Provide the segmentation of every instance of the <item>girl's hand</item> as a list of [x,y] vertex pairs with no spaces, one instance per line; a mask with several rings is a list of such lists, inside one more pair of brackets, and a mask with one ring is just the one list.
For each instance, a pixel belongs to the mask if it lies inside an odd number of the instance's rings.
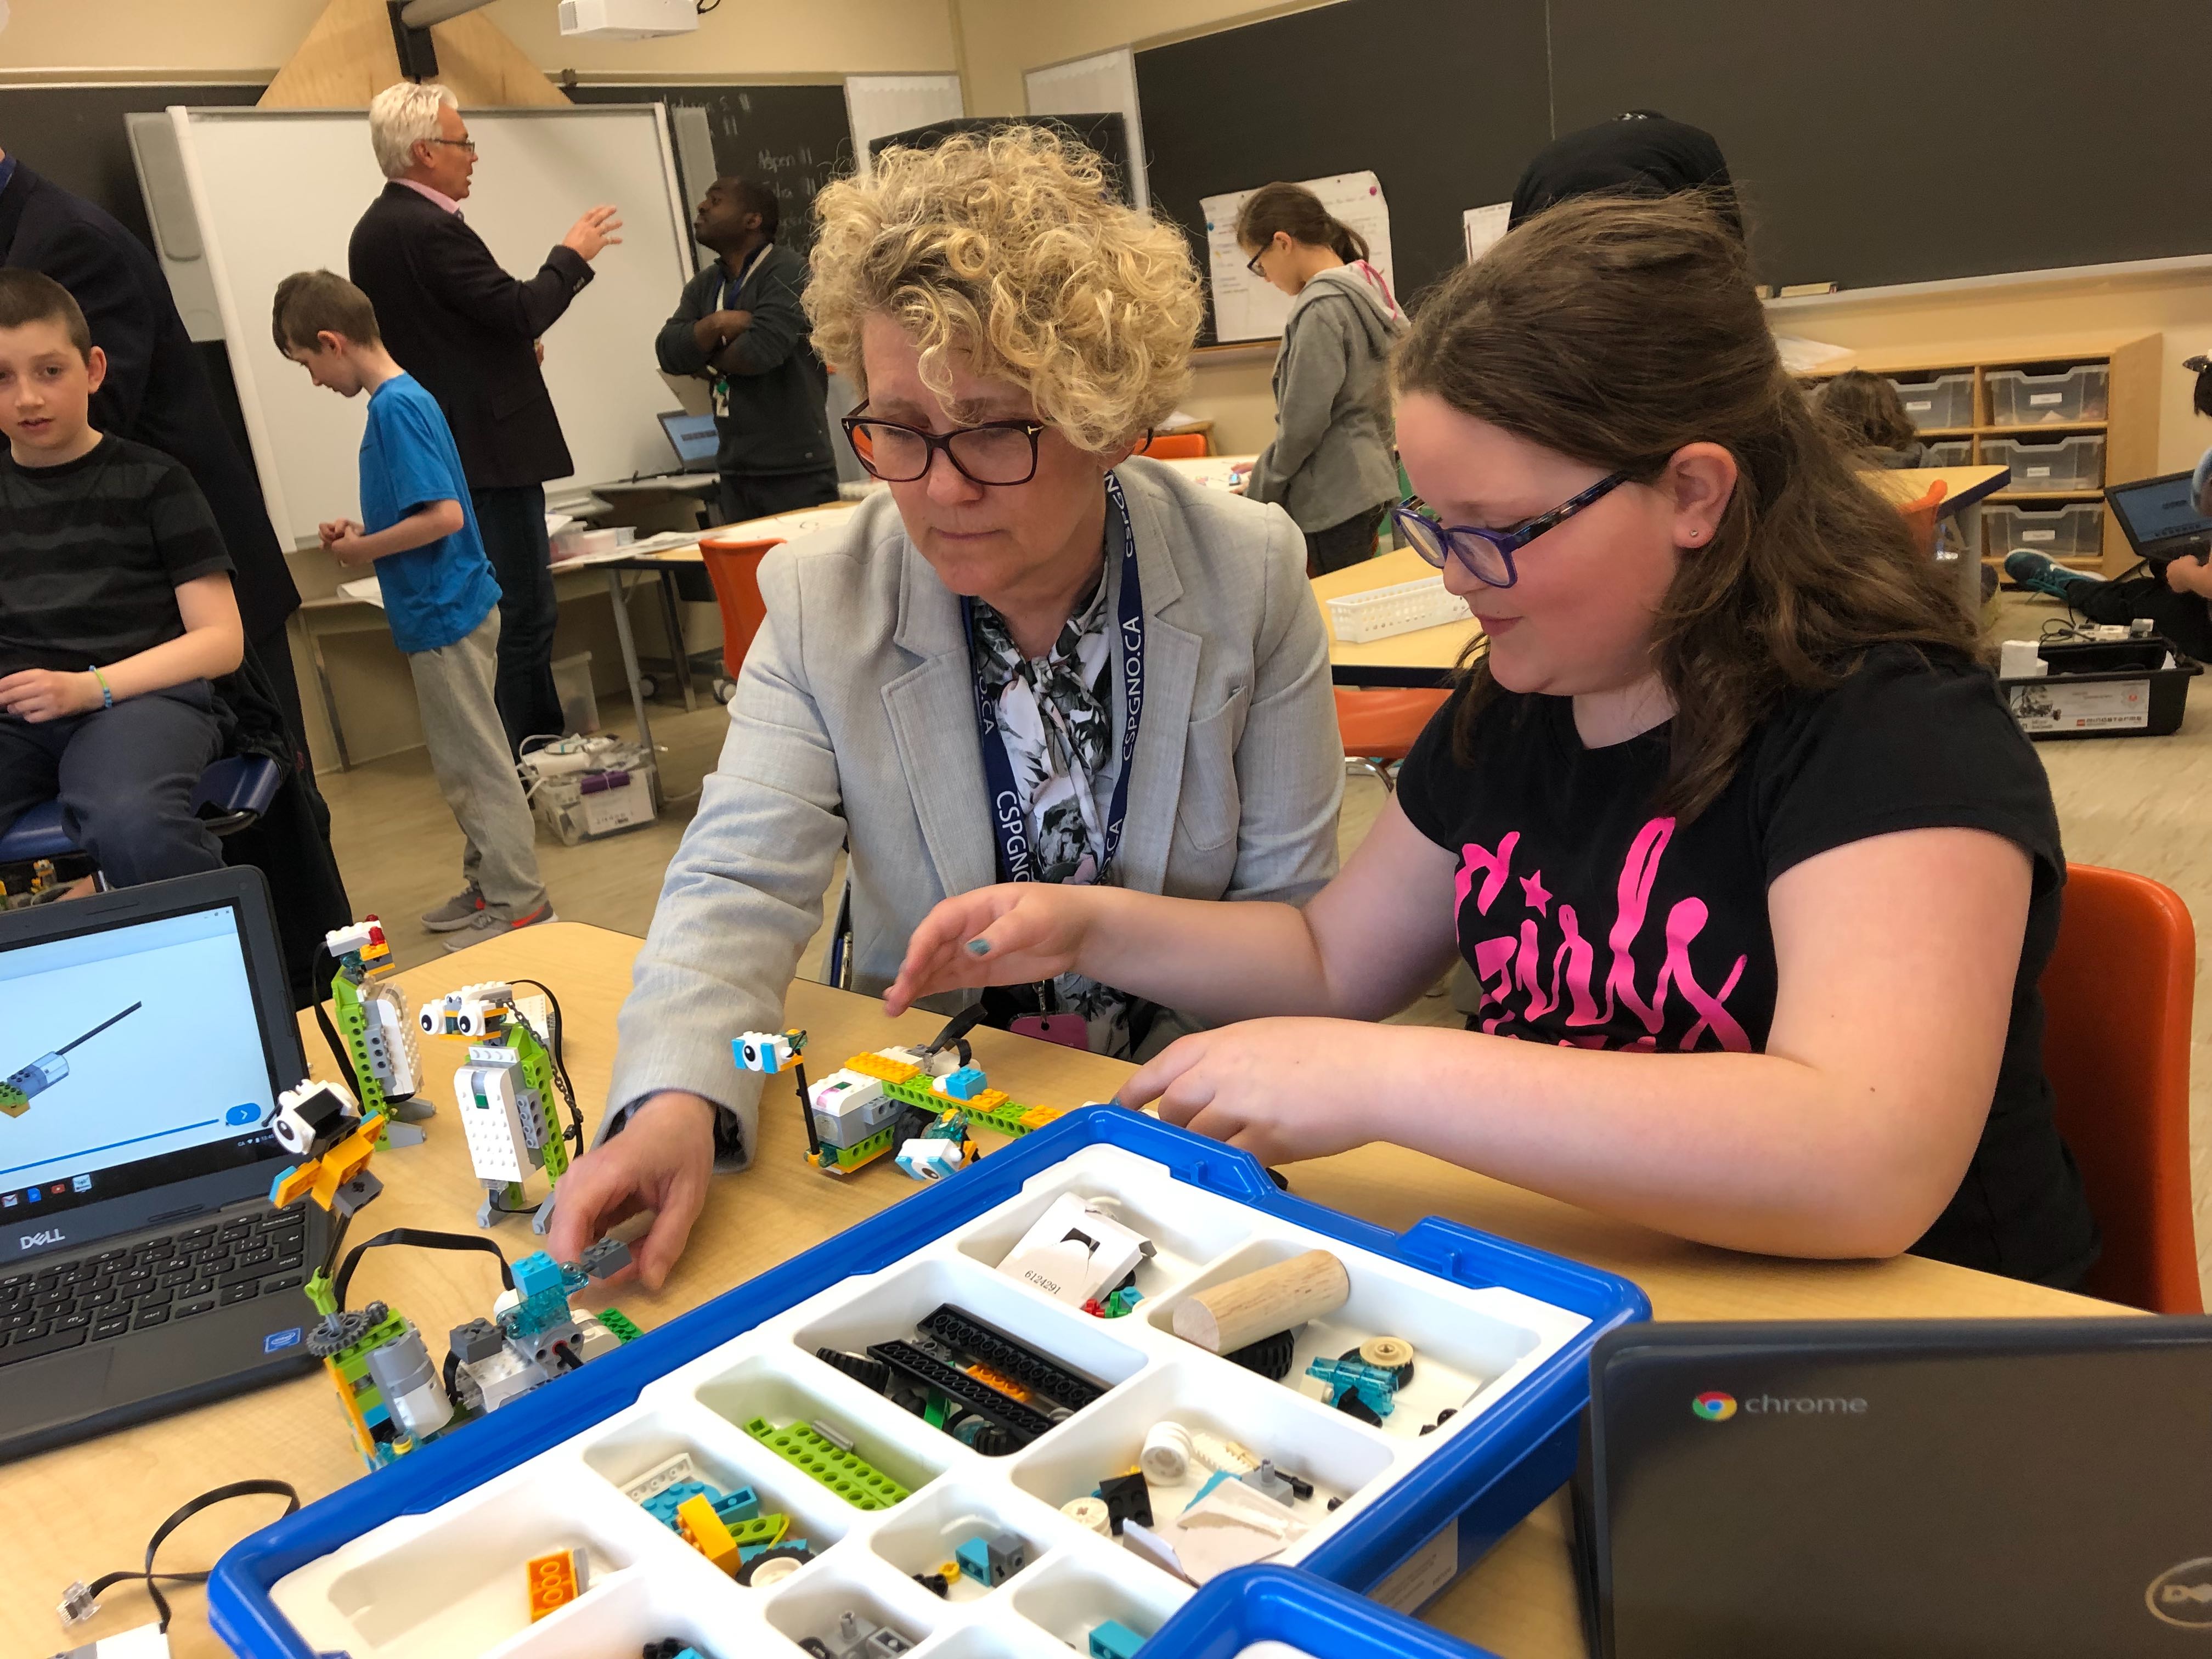
[[1386,1138],[1383,1125],[1359,1079],[1363,1057],[1370,1054],[1387,1029],[1359,1022],[1314,1018],[1263,1018],[1182,1037],[1138,1071],[1118,1091],[1116,1103],[1135,1109],[1157,1100],[1160,1119],[1248,1151],[1267,1166],[1331,1155]]
[[1030,983],[1051,979],[1073,968],[1098,896],[1097,890],[1048,884],[1002,884],[953,896],[938,904],[913,933],[898,975],[884,994],[885,1012],[896,1018],[921,998],[942,991],[980,986]]
[[103,705],[102,693],[97,678],[89,672],[67,672],[33,669],[0,678],[0,710],[35,725],[96,710]]

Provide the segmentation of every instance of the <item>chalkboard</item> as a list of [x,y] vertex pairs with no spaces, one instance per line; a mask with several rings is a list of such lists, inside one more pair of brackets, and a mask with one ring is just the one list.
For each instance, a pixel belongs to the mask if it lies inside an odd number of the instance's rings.
[[854,171],[854,157],[842,86],[695,84],[647,86],[626,83],[573,86],[566,89],[570,99],[580,104],[629,104],[659,102],[701,109],[708,115],[719,173],[758,179],[775,189],[781,208],[777,242],[803,253],[811,246],[813,198],[833,179]]
[[955,133],[967,133],[988,139],[991,135],[1012,127],[1033,126],[1051,129],[1064,140],[1090,149],[1102,161],[1109,190],[1125,205],[1133,204],[1129,177],[1127,122],[1120,111],[1094,113],[960,118],[939,121],[870,141],[869,149],[872,159],[890,146],[929,149]]
[[105,209],[151,249],[154,242],[123,118],[129,113],[156,112],[173,105],[234,106],[255,105],[266,89],[261,83],[67,87],[0,87],[0,147],[47,179]]
[[[1153,211],[1185,228],[1202,272],[1206,253],[1200,198],[1268,183],[1374,170],[1388,204],[1400,297],[1409,298],[1459,264],[1464,247],[1461,216],[1465,209],[1507,200],[1528,157],[1549,141],[1545,0],[1346,0],[1343,3],[1137,52],[1135,64]],[[1201,340],[1213,339],[1210,308]]]
[[1572,131],[1632,107],[1652,107],[1715,133],[1745,199],[1753,252],[1763,280],[1780,284],[1831,281],[1857,287],[2212,252],[2212,101],[2203,81],[2212,54],[2212,6],[2201,0],[2133,0],[2103,5],[2067,0],[1856,0],[1841,6],[1776,5],[1770,0],[1702,0],[1695,8],[1632,0],[1550,0],[1553,105],[1559,130]]

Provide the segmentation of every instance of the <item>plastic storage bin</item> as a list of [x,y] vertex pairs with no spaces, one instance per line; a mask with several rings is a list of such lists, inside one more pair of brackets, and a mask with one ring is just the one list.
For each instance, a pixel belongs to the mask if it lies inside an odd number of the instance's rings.
[[655,817],[653,764],[639,748],[626,744],[592,757],[587,770],[541,778],[530,796],[534,811],[566,846],[651,823]]
[[1973,424],[1973,376],[1971,371],[1960,371],[1922,378],[1890,377],[1900,398],[1907,417],[1921,430],[1963,427]]
[[1987,464],[2008,465],[2011,472],[2006,487],[2015,491],[2078,491],[2101,488],[2104,477],[2105,437],[2097,434],[2085,434],[2045,440],[1991,438],[1984,440],[1983,449]]
[[2081,365],[2050,373],[2033,373],[2026,369],[1990,370],[1985,374],[1990,393],[1991,424],[2001,426],[2021,426],[2105,419],[2107,412],[2109,366],[2103,363]]
[[2059,559],[2094,557],[2101,555],[2105,509],[2101,501],[2087,501],[2045,508],[1998,502],[1986,507],[1984,514],[1990,553],[2000,556],[2015,550],[2035,551]]
[[1272,1659],[1304,1656],[1329,1659],[1496,1659],[1495,1656],[1361,1596],[1287,1569],[1264,1565],[1236,1569],[1210,1582],[1143,1647],[1144,1659],[1240,1659],[1261,1643],[1277,1644],[1262,1650]]
[[[1433,1217],[1398,1235],[1279,1191],[1251,1156],[1127,1111],[1082,1108],[714,1300],[249,1538],[223,1556],[210,1583],[210,1614],[219,1635],[246,1659],[306,1659],[342,1649],[356,1659],[599,1659],[679,1634],[712,1659],[750,1659],[825,1633],[848,1607],[949,1656],[1060,1656],[1108,1619],[1148,1639],[1191,1595],[1189,1585],[1062,1512],[1061,1505],[1132,1464],[1151,1425],[1170,1417],[1284,1461],[1314,1485],[1291,1508],[1306,1529],[1278,1559],[1349,1589],[1383,1591],[1409,1607],[1432,1595],[1571,1474],[1592,1347],[1604,1331],[1649,1316],[1648,1301],[1626,1279]],[[991,1456],[932,1426],[815,1354],[902,1338],[939,1304],[950,1304],[1082,1370],[1104,1391],[1022,1448]],[[1351,1300],[1300,1328],[1289,1375],[1278,1383],[1175,1336],[1173,1310],[1188,1293],[1318,1247],[1345,1264]],[[680,1454],[725,1491],[747,1484],[803,1530],[817,1557],[765,1590],[736,1584],[626,1495]],[[1136,1275],[1145,1298],[1122,1319],[1091,1318],[998,1265],[1055,1198],[1069,1192],[1110,1204],[1156,1247]],[[1388,1331],[1413,1343],[1416,1369],[1379,1427],[1330,1408],[1296,1383],[1309,1360]],[[1030,1560],[1004,1585],[939,1599],[912,1580],[980,1522],[1019,1534]],[[818,1424],[906,1492],[864,1506],[777,1454],[763,1438],[793,1424]],[[538,1623],[529,1622],[523,1563],[550,1550],[588,1553],[589,1590]],[[1152,1490],[1173,1514],[1206,1472]]]
[[2023,731],[2034,739],[2172,734],[2181,725],[2190,680],[2203,672],[2202,665],[2179,653],[2167,640],[2155,636],[2145,640],[2043,644],[2038,653],[2048,665],[2047,675],[2001,679],[2008,704]]
[[1391,585],[1327,600],[1330,624],[1339,643],[1362,643],[1467,619],[1469,614],[1466,602],[1445,589],[1441,574]]
[[1925,445],[1929,465],[1935,467],[1960,467],[1972,465],[1972,441],[1967,439],[1929,442]]

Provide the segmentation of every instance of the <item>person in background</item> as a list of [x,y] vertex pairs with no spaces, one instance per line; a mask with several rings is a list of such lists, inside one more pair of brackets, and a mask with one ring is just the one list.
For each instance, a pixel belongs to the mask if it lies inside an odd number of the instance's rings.
[[1630,111],[1606,122],[1563,135],[1537,154],[1525,169],[1512,198],[1508,226],[1516,228],[1557,203],[1587,195],[1655,197],[1698,191],[1739,239],[1744,234],[1741,210],[1723,155],[1711,133],[1652,111]]
[[66,827],[113,885],[132,885],[222,867],[220,845],[191,806],[202,771],[222,751],[224,723],[210,682],[239,668],[246,647],[224,544],[206,502],[184,467],[165,454],[94,428],[88,409],[106,368],[78,305],[58,283],[33,270],[0,270],[0,428],[9,449],[0,465],[0,831],[32,807],[58,798]]
[[1917,469],[1936,465],[1907,415],[1895,386],[1885,377],[1858,370],[1848,370],[1832,378],[1814,392],[1812,402],[1840,444],[1864,461],[1887,470]]
[[757,180],[726,176],[711,185],[697,208],[693,234],[718,258],[686,283],[677,308],[655,341],[659,364],[666,374],[708,379],[718,434],[719,521],[726,525],[836,501],[838,483],[826,412],[827,373],[812,349],[801,300],[808,274],[803,256],[775,242],[781,208],[774,190]]
[[1371,556],[1381,514],[1399,496],[1386,369],[1390,348],[1406,321],[1382,273],[1368,262],[1364,239],[1334,218],[1315,194],[1297,185],[1277,182],[1254,191],[1241,209],[1235,233],[1252,272],[1293,299],[1273,374],[1278,415],[1277,436],[1255,461],[1244,486],[1249,499],[1283,503],[1306,537],[1310,574],[1326,574]]
[[365,523],[336,520],[320,526],[322,544],[342,567],[373,566],[394,643],[408,658],[427,749],[441,793],[464,836],[463,894],[422,919],[429,931],[457,934],[447,951],[556,919],[534,857],[534,824],[516,770],[508,762],[493,690],[500,626],[499,591],[472,517],[462,463],[438,405],[383,348],[374,308],[359,288],[325,270],[296,273],[280,283],[272,306],[272,334],[279,351],[307,369],[313,383],[347,398],[369,394],[359,459],[359,495]]
[[[258,476],[233,440],[214,387],[154,254],[109,213],[32,171],[17,158],[0,152],[0,265],[41,271],[70,291],[105,360],[106,372],[92,395],[91,419],[100,431],[160,451],[185,468],[212,512],[234,567],[234,595],[246,638],[282,714],[295,769],[311,787],[313,775],[286,623],[301,599],[266,510]],[[326,842],[328,814],[318,794],[309,796],[310,814]]]
[[592,278],[591,261],[620,239],[617,210],[605,204],[586,211],[527,281],[510,276],[463,217],[477,152],[449,88],[404,82],[381,91],[369,106],[370,139],[388,185],[356,223],[348,248],[350,277],[372,301],[391,356],[439,403],[463,461],[477,527],[501,589],[497,703],[511,751],[530,735],[562,733],[565,724],[550,667],[557,608],[552,584],[543,484],[574,469],[540,368],[539,340]]
[[[1393,363],[1401,459],[1425,506],[1393,515],[1485,630],[1345,872],[1307,905],[1202,903],[1132,890],[1005,884],[951,897],[915,933],[886,1012],[947,985],[1017,982],[1066,969],[1097,975],[1228,1024],[1182,1038],[1126,1082],[1118,1098],[1277,1165],[1387,1140],[1610,1216],[1730,1249],[1819,1259],[1923,1255],[2059,1287],[2080,1283],[2099,1238],[2043,1070],[2041,976],[2058,933],[2066,866],[2048,778],[1978,653],[1979,630],[1893,508],[1853,471],[1782,365],[1737,235],[1698,202],[1570,201],[1516,229],[1429,295]],[[1468,1030],[1376,1024],[1418,997],[1455,957],[1482,981],[1484,1005]]]
[[[547,1247],[562,1260],[641,1210],[655,1219],[632,1247],[645,1283],[657,1288],[683,1249],[715,1169],[740,1167],[757,1152],[761,1078],[732,1064],[734,1037],[779,1028],[799,955],[819,924],[839,848],[848,842],[853,984],[869,992],[887,985],[912,929],[941,896],[1024,874],[1039,882],[1302,903],[1334,871],[1343,770],[1324,633],[1295,526],[1281,510],[1201,485],[1131,449],[1176,406],[1201,310],[1199,282],[1182,234],[1116,201],[1096,155],[1042,129],[1022,127],[878,155],[869,179],[841,180],[818,196],[806,307],[824,356],[853,377],[865,400],[844,424],[864,465],[886,484],[842,522],[771,550],[759,568],[766,617],[744,662],[723,752],[672,862],[623,1008],[601,1141],[563,1176]],[[991,1023],[1108,1054],[1149,1054],[1187,1027],[1179,1012],[1078,975],[936,1001],[944,1014],[980,1000]]]

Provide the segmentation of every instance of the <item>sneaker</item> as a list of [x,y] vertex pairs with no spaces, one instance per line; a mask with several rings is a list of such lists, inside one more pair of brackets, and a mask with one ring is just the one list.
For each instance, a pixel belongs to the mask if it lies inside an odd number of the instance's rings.
[[544,923],[559,921],[548,902],[527,916],[515,920],[501,919],[487,908],[480,911],[471,921],[462,925],[467,931],[454,930],[457,935],[447,942],[443,949],[449,952],[457,951],[493,938],[502,937],[514,932]]
[[424,928],[433,933],[447,933],[473,926],[486,907],[481,889],[472,881],[464,891],[421,915],[420,921]]
[[2064,567],[2045,555],[2022,550],[2008,553],[2002,564],[2007,577],[2025,589],[2062,599],[2070,599],[2070,590],[2078,585],[2103,581],[2103,576]]

